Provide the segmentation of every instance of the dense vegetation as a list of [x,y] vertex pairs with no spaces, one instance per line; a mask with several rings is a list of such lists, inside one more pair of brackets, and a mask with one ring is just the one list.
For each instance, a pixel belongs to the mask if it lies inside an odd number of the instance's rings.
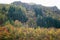
[[60,26],[60,11],[56,6],[52,7],[47,7],[40,5],[36,4],[32,4],[24,3],[17,1],[19,2],[14,2],[10,4],[0,4],[0,40],[60,40],[60,28],[59,30]]
[[21,22],[24,26],[27,25],[30,27],[38,27],[36,26],[45,27],[51,27],[60,28],[60,11],[57,7],[53,6],[55,7],[45,7],[41,5],[35,4],[31,5],[26,3],[18,2],[14,2],[10,4],[0,4],[0,24],[1,26],[5,25],[5,24],[8,20],[10,23],[10,24],[14,25],[14,22],[17,20]]
[[33,28],[25,27],[21,26],[23,27],[15,27],[10,24],[6,25],[4,27],[0,27],[0,40],[60,40],[60,29],[52,28],[39,28],[39,27],[35,29]]

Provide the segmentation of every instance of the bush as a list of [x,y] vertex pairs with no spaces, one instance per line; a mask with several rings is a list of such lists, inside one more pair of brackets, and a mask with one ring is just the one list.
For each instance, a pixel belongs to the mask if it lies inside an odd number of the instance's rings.
[[9,25],[4,26],[6,27],[0,27],[0,40],[60,40],[60,29],[50,28],[39,28],[33,29],[35,28],[22,27],[15,27],[9,24]]

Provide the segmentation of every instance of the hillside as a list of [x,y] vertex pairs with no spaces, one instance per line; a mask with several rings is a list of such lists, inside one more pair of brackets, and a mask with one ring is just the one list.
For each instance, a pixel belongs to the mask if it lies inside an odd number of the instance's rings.
[[[35,14],[38,14],[38,15],[42,14],[45,17],[48,15],[48,16],[54,16],[56,18],[56,17],[59,17],[60,14],[60,10],[56,6],[53,6],[53,7],[47,7],[39,4],[28,4],[28,3],[23,3],[24,2],[16,1],[16,2],[11,3],[12,5],[16,5],[16,6],[22,6],[22,7],[25,7],[26,10],[27,12],[26,14],[27,14],[28,17],[28,14],[32,16],[31,13],[33,14],[34,13],[33,17]],[[40,10],[42,13],[40,13]],[[37,10],[39,10],[37,11]],[[36,12],[38,12],[36,13]],[[49,15],[50,14],[50,15]]]
[[30,27],[38,27],[36,26],[45,27],[53,27],[60,28],[60,10],[55,6],[51,7],[47,7],[39,4],[35,4],[29,3],[31,4],[27,3],[25,3],[18,1],[16,1],[10,4],[0,4],[0,14],[1,16],[0,21],[0,25],[1,25],[8,20],[9,20],[9,21],[11,24],[13,20],[13,24],[16,20],[20,21],[23,25],[28,25]]

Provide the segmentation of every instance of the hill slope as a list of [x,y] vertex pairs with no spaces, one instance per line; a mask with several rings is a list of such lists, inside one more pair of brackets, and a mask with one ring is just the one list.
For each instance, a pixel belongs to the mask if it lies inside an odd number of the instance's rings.
[[[5,20],[9,20],[10,22],[13,22],[11,20],[15,21],[15,20],[18,20],[23,23],[23,25],[26,25],[27,24],[29,27],[37,27],[37,26],[40,26],[40,27],[57,27],[57,28],[60,27],[60,10],[56,6],[53,6],[53,7],[47,7],[39,4],[33,4],[31,3],[32,4],[24,3],[19,1],[16,1],[10,4],[0,4],[0,15],[2,15],[0,19],[1,19],[1,21],[2,23],[5,22]],[[4,17],[4,15],[6,16],[6,18]],[[5,14],[3,15],[3,14]],[[8,18],[6,19],[6,18]],[[4,18],[5,18],[5,19]],[[4,20],[3,20],[4,19]],[[1,24],[1,23],[0,24]],[[24,24],[25,23],[25,24]]]

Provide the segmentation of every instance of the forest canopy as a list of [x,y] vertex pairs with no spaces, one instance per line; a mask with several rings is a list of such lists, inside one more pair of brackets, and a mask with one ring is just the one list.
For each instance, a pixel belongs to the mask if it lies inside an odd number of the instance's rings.
[[[35,27],[33,26],[39,27],[37,26],[44,27],[49,27],[47,28],[51,27],[60,28],[60,15],[59,17],[60,13],[60,10],[56,7],[45,7],[41,5],[36,5],[38,4],[31,5],[24,3],[17,4],[14,2],[11,4],[0,4],[0,24],[1,26],[6,25],[4,24],[8,21],[11,22],[9,23],[13,25],[16,20],[17,20],[23,24],[21,25],[28,25],[30,27]],[[56,9],[56,10],[55,11],[55,9]]]

